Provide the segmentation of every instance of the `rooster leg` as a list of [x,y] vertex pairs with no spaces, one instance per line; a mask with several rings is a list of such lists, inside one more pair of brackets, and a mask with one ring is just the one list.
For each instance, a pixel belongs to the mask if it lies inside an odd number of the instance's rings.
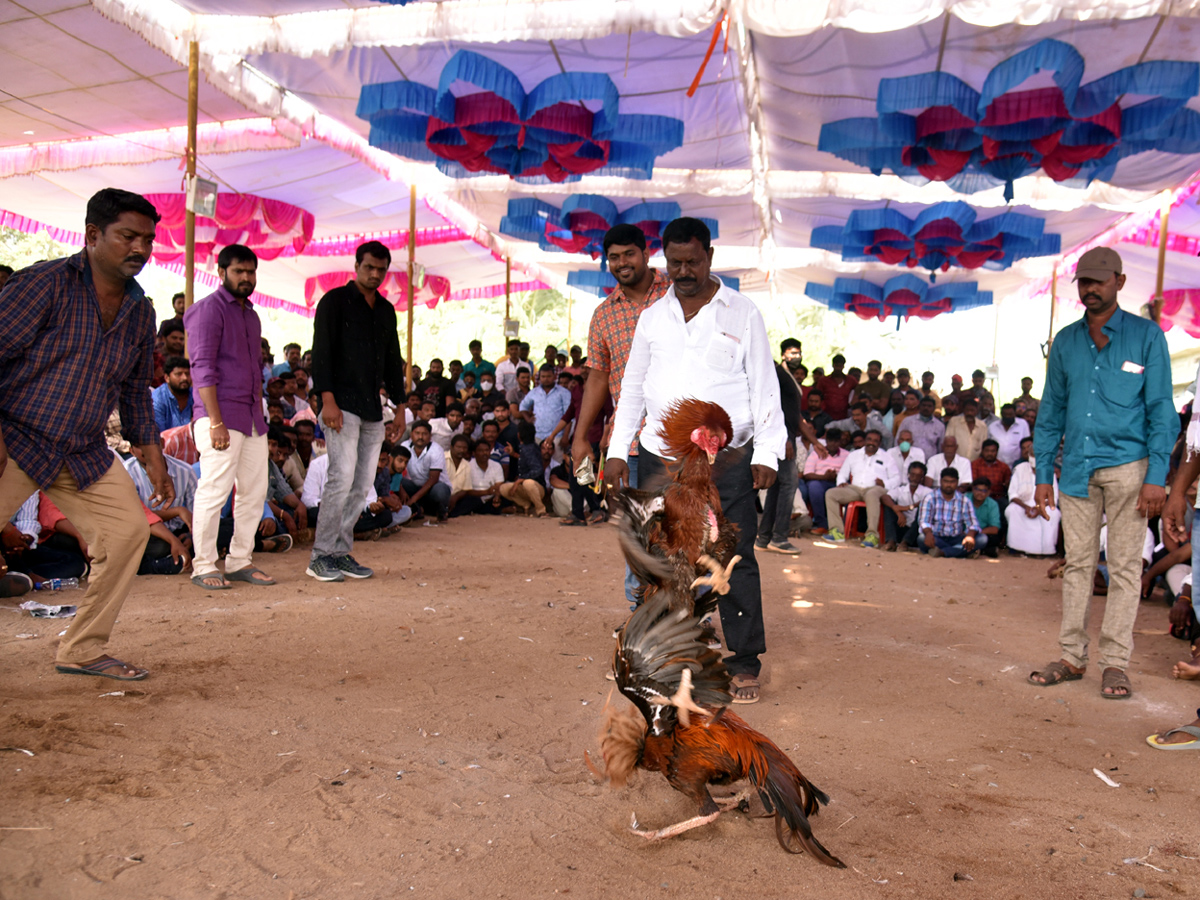
[[699,586],[708,586],[720,596],[727,595],[730,589],[729,580],[732,571],[736,564],[743,558],[739,555],[733,556],[728,565],[722,568],[719,563],[710,556],[702,554],[698,558],[698,563],[707,567],[711,574],[696,578],[691,585],[693,589]]
[[707,715],[707,711],[696,704],[692,698],[692,674],[690,668],[684,668],[681,676],[679,688],[670,699],[670,704],[678,709],[678,716],[682,725],[687,728],[690,724],[690,713],[694,712],[703,715]]
[[641,829],[636,818],[636,814],[631,814],[630,830],[635,834],[653,842],[673,837],[698,827],[709,824],[717,819],[720,814],[720,810],[707,815],[700,815],[664,828],[652,831]]
[[750,789],[746,789],[728,798],[714,798],[714,801],[722,811],[729,811],[737,809],[747,802],[753,793]]

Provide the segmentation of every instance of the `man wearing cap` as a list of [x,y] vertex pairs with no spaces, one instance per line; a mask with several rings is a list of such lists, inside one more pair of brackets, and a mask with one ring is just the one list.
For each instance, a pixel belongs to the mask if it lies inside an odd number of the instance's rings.
[[1034,431],[1037,511],[1045,518],[1054,506],[1053,482],[1055,457],[1062,443],[1063,451],[1059,491],[1066,550],[1060,638],[1061,658],[1028,676],[1031,683],[1046,686],[1082,678],[1088,662],[1088,620],[1094,571],[1099,552],[1102,516],[1106,517],[1108,529],[1106,553],[1110,582],[1099,643],[1099,663],[1103,671],[1101,693],[1106,699],[1127,699],[1133,691],[1125,672],[1131,655],[1133,626],[1139,603],[1142,547],[1148,518],[1159,514],[1165,499],[1165,480],[1178,423],[1173,405],[1169,352],[1159,325],[1118,308],[1117,295],[1125,283],[1120,256],[1110,248],[1092,248],[1080,258],[1075,277],[1086,316],[1062,329],[1052,342],[1046,383]]

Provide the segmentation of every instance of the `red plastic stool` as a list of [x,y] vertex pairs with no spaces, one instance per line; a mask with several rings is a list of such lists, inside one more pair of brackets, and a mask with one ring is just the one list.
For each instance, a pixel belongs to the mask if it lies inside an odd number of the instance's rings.
[[[859,513],[862,512],[862,520],[866,523],[866,504],[862,501],[852,501],[843,508],[843,520],[845,524],[845,537],[849,539],[862,536],[865,532],[859,529]],[[881,505],[879,521],[877,525],[876,534],[882,537],[883,533],[883,516]]]

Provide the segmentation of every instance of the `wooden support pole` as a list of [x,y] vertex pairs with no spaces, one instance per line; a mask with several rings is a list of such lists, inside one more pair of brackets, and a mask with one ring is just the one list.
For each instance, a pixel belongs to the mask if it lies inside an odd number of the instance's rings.
[[1163,294],[1167,243],[1168,237],[1169,217],[1172,200],[1166,198],[1160,211],[1160,225],[1158,239],[1158,248],[1156,290],[1154,299],[1151,305],[1150,316],[1155,323],[1160,323],[1164,299]]
[[[507,328],[507,323],[511,316],[511,298],[512,272],[511,257],[506,256],[505,308],[505,328]],[[505,335],[504,345],[507,346],[507,335]]]
[[[194,40],[189,43],[187,134],[186,170],[189,182],[196,177],[199,66],[198,43]],[[185,226],[185,311],[194,303],[195,233],[195,213],[189,209],[186,213]]]
[[1046,343],[1046,367],[1048,372],[1049,351],[1053,340],[1057,294],[1058,274],[1058,264],[1054,263],[1050,293],[1050,311],[1047,342]]
[[407,286],[408,290],[407,315],[406,380],[406,393],[413,390],[412,370],[415,293],[416,202],[417,192],[415,185],[410,185],[410,205],[408,251]]

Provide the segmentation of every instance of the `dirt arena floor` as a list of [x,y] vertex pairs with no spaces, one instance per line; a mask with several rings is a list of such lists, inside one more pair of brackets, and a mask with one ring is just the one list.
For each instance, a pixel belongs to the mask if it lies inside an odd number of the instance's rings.
[[1167,635],[1165,605],[1143,605],[1131,675],[1137,694],[1127,703],[1102,700],[1095,670],[1083,681],[1048,689],[1025,683],[1030,668],[1055,657],[1061,581],[1047,581],[1042,560],[950,561],[802,541],[802,556],[761,555],[769,648],[762,702],[736,710],[779,744],[834,801],[812,822],[818,838],[850,867],[836,871],[779,848],[771,821],[735,812],[675,840],[651,846],[627,831],[631,813],[653,828],[686,818],[696,811],[659,776],[642,772],[623,790],[598,783],[585,766],[605,699],[613,629],[626,610],[613,528],[561,529],[554,520],[470,520],[413,529],[354,550],[377,578],[324,586],[303,576],[304,550],[259,559],[281,585],[204,594],[182,577],[140,579],[114,633],[112,652],[153,671],[136,684],[55,674],[51,662],[61,622],[0,610],[0,898],[219,898],[578,897],[795,898],[1099,898],[1200,896],[1200,819],[1197,815],[1197,754],[1154,751],[1145,735],[1193,720],[1200,685],[1170,679],[1170,666],[1187,648]]

